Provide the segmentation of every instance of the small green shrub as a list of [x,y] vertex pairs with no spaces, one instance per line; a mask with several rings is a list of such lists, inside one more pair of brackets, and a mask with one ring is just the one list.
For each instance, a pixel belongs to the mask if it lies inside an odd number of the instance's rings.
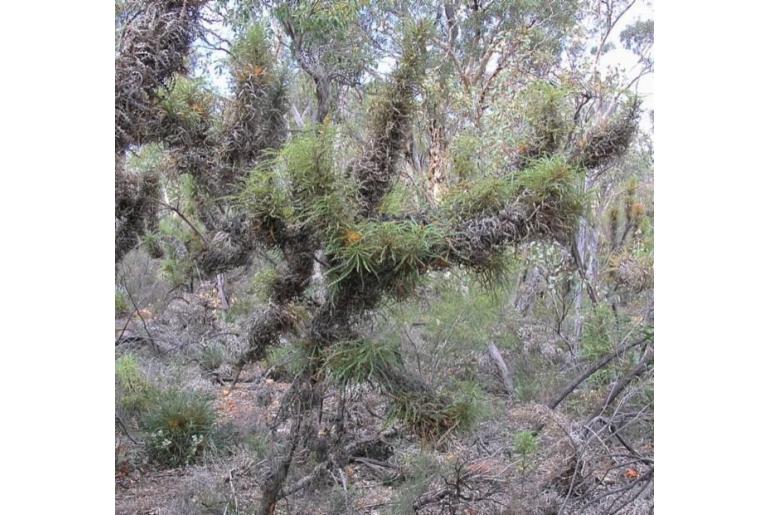
[[118,401],[120,406],[130,414],[135,415],[141,414],[147,411],[156,396],[157,392],[156,388],[147,380],[140,370],[138,363],[134,355],[130,354],[125,354],[118,359],[115,365],[117,385]]
[[170,389],[159,394],[156,401],[142,420],[142,427],[148,435],[145,441],[148,454],[152,460],[162,465],[172,467],[186,465],[192,462],[209,444],[214,429],[215,415],[209,398],[200,394],[176,389]]
[[189,129],[195,128],[208,119],[212,108],[213,96],[206,88],[206,86],[201,79],[193,79],[180,75],[175,75],[172,89],[168,90],[161,88],[159,91],[160,105],[167,116]]
[[255,432],[247,434],[243,437],[243,443],[246,448],[251,451],[255,459],[260,460],[267,456],[271,444],[271,440],[268,431],[263,432]]
[[515,453],[521,456],[523,465],[527,463],[529,457],[537,451],[538,445],[537,437],[535,433],[531,431],[520,431],[514,435],[513,442],[513,448]]
[[[613,350],[613,337],[615,333],[614,324],[614,317],[610,307],[605,304],[600,304],[593,313],[590,314],[585,323],[582,335],[581,344],[582,353],[585,358],[592,362],[602,358]],[[613,378],[615,368],[612,364],[593,374],[590,380],[601,384],[606,384]]]
[[440,474],[441,470],[440,464],[433,455],[426,453],[422,453],[412,456],[406,457],[400,465],[404,471],[405,481],[394,493],[392,507],[390,513],[393,515],[399,515],[414,512],[413,505],[416,500],[427,492],[434,478]]
[[537,435],[532,431],[520,431],[513,436],[513,451],[520,456],[521,462],[519,466],[523,472],[526,471],[532,467],[532,456],[537,452],[538,446]]
[[252,279],[250,286],[249,293],[253,294],[260,302],[268,302],[272,290],[272,286],[277,277],[277,273],[275,267],[269,266],[265,266],[255,273]]
[[158,259],[163,257],[164,253],[162,242],[159,235],[156,233],[146,233],[142,238],[142,244],[145,248],[149,255],[153,258]]
[[469,132],[465,132],[458,135],[453,141],[451,145],[450,152],[454,174],[461,179],[468,179],[477,175],[480,169],[482,142],[478,136]]
[[183,286],[189,284],[193,271],[193,265],[190,260],[183,258],[179,258],[172,256],[163,259],[160,267],[161,275],[174,287]]
[[475,413],[473,401],[463,396],[459,396],[455,399],[442,396],[436,397],[418,392],[400,392],[393,396],[389,412],[389,420],[401,420],[409,429],[426,441],[434,441],[453,431],[465,431],[471,427],[475,419]]
[[115,316],[123,316],[127,315],[130,311],[129,302],[126,293],[121,289],[115,289]]
[[225,348],[219,342],[212,342],[203,346],[198,355],[197,359],[202,369],[209,372],[216,370],[225,362],[226,354]]

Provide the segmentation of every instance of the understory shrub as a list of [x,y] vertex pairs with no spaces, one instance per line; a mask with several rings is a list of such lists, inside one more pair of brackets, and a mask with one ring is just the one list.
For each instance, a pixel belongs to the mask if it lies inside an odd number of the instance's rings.
[[198,457],[208,444],[214,430],[215,414],[211,405],[211,399],[199,393],[185,391],[173,388],[162,392],[158,395],[156,401],[148,411],[142,420],[142,428],[147,432],[146,445],[148,454],[152,460],[164,466],[174,467],[188,464]]
[[226,356],[225,348],[219,342],[212,342],[204,345],[199,352],[197,359],[202,369],[209,372],[216,370],[225,362]]
[[157,388],[149,382],[141,371],[139,365],[135,356],[131,354],[125,354],[117,360],[115,366],[117,385],[118,405],[130,415],[139,415],[145,412],[149,408],[157,394]]
[[118,317],[126,315],[130,312],[129,302],[126,293],[121,289],[115,289],[115,316]]
[[[610,307],[603,303],[598,305],[596,309],[587,319],[584,328],[581,341],[582,345],[582,355],[591,362],[595,361],[603,357],[612,351],[614,343],[613,338],[616,334],[614,318]],[[606,384],[610,381],[614,374],[615,366],[612,364],[595,373],[591,378],[591,381],[601,384]]]

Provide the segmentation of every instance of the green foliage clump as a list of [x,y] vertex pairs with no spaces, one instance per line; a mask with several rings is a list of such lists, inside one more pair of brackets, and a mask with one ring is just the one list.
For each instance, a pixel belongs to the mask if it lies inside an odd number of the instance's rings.
[[280,163],[286,170],[291,180],[291,197],[300,222],[328,238],[332,238],[338,235],[351,224],[354,214],[352,203],[354,186],[336,171],[333,152],[333,145],[335,132],[329,124],[324,124],[307,131],[296,137],[282,149],[278,157]]
[[225,362],[226,356],[226,352],[224,346],[217,342],[212,342],[204,345],[198,353],[198,362],[203,370],[208,371],[213,371],[217,369]]
[[443,210],[454,219],[460,220],[475,216],[496,213],[503,209],[506,203],[512,200],[513,186],[509,177],[487,176],[471,182],[463,181],[449,191],[442,203]]
[[482,141],[477,135],[466,132],[458,135],[452,142],[450,149],[453,175],[462,180],[466,180],[477,176],[480,172],[481,158],[481,149]]
[[524,430],[516,433],[513,438],[513,451],[520,456],[521,462],[520,467],[522,471],[528,469],[531,465],[530,459],[532,455],[536,453],[538,449],[538,441],[536,433]]
[[[613,339],[616,333],[614,316],[610,307],[604,303],[600,303],[596,308],[588,317],[584,326],[581,342],[582,355],[587,359],[594,362],[612,352],[614,344]],[[610,381],[614,373],[612,364],[597,372],[592,376],[592,380],[601,384],[605,384]]]
[[273,231],[273,238],[266,238],[267,242],[275,238],[274,233],[279,225],[284,223],[292,217],[293,212],[285,182],[279,174],[264,164],[254,169],[247,178],[245,184],[238,197],[238,203],[250,214],[263,231]]
[[315,56],[323,68],[335,71],[342,81],[353,82],[364,70],[366,64],[371,62],[371,53],[367,51],[369,41],[368,36],[361,29],[360,18],[371,2],[356,0],[326,0],[322,3],[310,2],[280,2],[273,12],[282,24],[291,26],[294,33],[301,39],[303,51]]
[[231,50],[231,62],[234,70],[242,70],[246,67],[252,67],[251,72],[263,73],[271,68],[273,61],[265,29],[262,24],[257,23],[248,28],[234,43]]
[[267,302],[271,293],[273,284],[277,277],[277,272],[274,266],[265,266],[258,271],[253,277],[250,284],[249,293],[253,294],[258,301]]
[[471,268],[475,281],[486,291],[493,295],[498,295],[508,288],[511,283],[511,276],[518,266],[518,262],[514,253],[505,248],[491,253],[482,261]]
[[529,167],[523,170],[515,175],[515,184],[519,190],[529,192],[538,200],[544,200],[550,198],[556,198],[562,200],[560,204],[561,208],[570,212],[579,211],[581,204],[576,190],[577,182],[577,173],[567,162],[564,158],[558,157],[541,159]]
[[152,258],[159,258],[163,257],[164,253],[162,241],[158,233],[154,232],[145,233],[142,237],[142,244],[148,253]]
[[121,289],[115,289],[115,316],[123,316],[128,315],[131,309],[129,305],[129,301],[127,295],[125,291]]
[[480,421],[489,419],[495,411],[495,407],[483,390],[480,384],[474,380],[463,380],[454,382],[451,386],[455,398],[467,404],[470,409],[465,420],[461,424],[461,429],[467,430],[475,424]]
[[188,285],[193,272],[193,264],[191,260],[184,258],[178,257],[173,250],[171,254],[166,256],[161,263],[160,268],[161,275],[174,287]]
[[557,217],[567,223],[574,220],[582,211],[584,203],[577,184],[578,174],[563,157],[542,158],[521,171],[503,176],[489,176],[470,182],[462,182],[451,190],[442,204],[442,211],[455,220],[463,220],[471,217],[495,215],[511,202],[526,202],[533,207],[543,205],[549,209],[545,210],[550,216]]
[[393,291],[397,293],[411,292],[419,279],[420,272],[425,270],[434,260],[443,259],[440,252],[445,238],[445,231],[436,224],[421,225],[410,221],[392,221],[382,222],[369,221],[359,224],[348,230],[331,250],[336,260],[336,266],[329,272],[335,284],[352,274],[362,275],[371,274],[382,279],[390,279]]
[[358,340],[360,341],[338,343],[329,349],[325,362],[330,376],[336,381],[343,384],[358,384],[380,379],[387,375],[387,370],[401,365],[401,360],[397,347],[391,343],[376,342],[371,340]]
[[256,460],[260,460],[266,456],[271,447],[272,443],[269,432],[265,431],[255,431],[249,433],[243,437],[242,442],[244,446],[248,449]]
[[416,211],[421,207],[414,196],[412,191],[402,182],[397,182],[384,197],[381,202],[379,208],[379,212],[385,215],[397,215],[412,211]]
[[161,89],[159,93],[161,107],[167,116],[187,129],[193,129],[200,128],[203,122],[209,122],[213,105],[213,95],[205,89],[205,85],[201,79],[196,79],[176,74],[171,90]]
[[272,368],[277,375],[288,377],[292,377],[300,373],[307,365],[309,358],[304,348],[298,344],[290,344],[288,345],[277,346],[269,348],[266,358],[266,363],[268,368]]
[[423,372],[430,375],[437,374],[435,380],[441,379],[445,374],[447,367],[457,363],[470,351],[484,351],[491,338],[502,342],[502,336],[510,337],[510,332],[506,330],[499,334],[502,330],[508,296],[505,291],[488,289],[464,272],[456,272],[447,277],[442,275],[431,278],[426,282],[423,293],[419,298],[408,301],[392,311],[391,316],[400,326],[406,328],[419,323],[421,336],[427,346],[425,352],[430,358],[430,369],[423,365]]
[[194,176],[188,173],[180,174],[179,181],[179,198],[181,210],[186,213],[191,215],[195,213],[195,203],[196,199],[199,195],[199,189]]
[[173,287],[188,285],[193,275],[195,267],[191,254],[201,251],[205,245],[198,234],[177,216],[161,218],[158,228],[158,234],[163,243],[163,257],[159,268],[161,276],[170,282]]
[[388,417],[392,420],[398,419],[425,441],[435,441],[450,432],[468,430],[475,420],[476,411],[473,405],[473,399],[463,396],[454,399],[443,396],[436,396],[416,391],[412,392],[402,391],[393,395]]
[[165,150],[162,144],[158,143],[150,143],[140,146],[136,152],[130,152],[127,156],[126,163],[126,167],[128,171],[140,173],[154,173],[158,172],[164,161],[165,155]]
[[152,460],[162,465],[172,467],[187,465],[200,455],[208,444],[214,430],[215,415],[209,398],[200,394],[176,389],[170,389],[160,393],[142,420],[142,427],[148,435],[145,441],[148,454]]
[[405,482],[395,491],[392,507],[390,513],[394,515],[400,515],[414,512],[413,504],[428,491],[433,480],[441,471],[441,465],[433,455],[427,452],[421,452],[414,455],[405,457],[399,465],[404,472]]
[[553,154],[559,147],[565,138],[571,127],[570,117],[571,109],[568,103],[570,93],[568,89],[558,87],[546,81],[538,81],[529,86],[522,96],[523,102],[522,109],[525,122],[528,130],[527,138],[520,150],[525,157],[535,159]]
[[135,356],[131,354],[125,354],[118,359],[115,364],[115,369],[117,385],[117,392],[120,406],[131,415],[138,415],[144,413],[149,409],[157,395],[157,389],[149,382],[141,371],[137,360]]

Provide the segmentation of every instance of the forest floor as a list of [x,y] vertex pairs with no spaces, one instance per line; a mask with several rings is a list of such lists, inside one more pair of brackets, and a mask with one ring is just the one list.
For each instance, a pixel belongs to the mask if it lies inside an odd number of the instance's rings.
[[[278,502],[276,513],[285,514],[549,514],[652,513],[652,435],[636,429],[622,440],[601,424],[587,423],[573,410],[550,410],[541,399],[523,401],[507,394],[489,364],[476,371],[489,386],[484,394],[487,411],[471,431],[450,434],[437,442],[425,443],[388,418],[388,402],[380,392],[364,386],[345,389],[345,432],[354,441],[372,440],[378,444],[346,463],[329,467],[301,445],[295,455],[286,487],[312,475],[304,488]],[[137,419],[126,415],[118,406],[116,413],[116,513],[120,515],[254,514],[264,480],[289,431],[289,422],[277,416],[282,399],[291,386],[291,376],[262,361],[245,367],[236,386],[232,387],[233,368],[225,358],[215,367],[202,367],[201,343],[215,336],[234,350],[242,344],[237,323],[219,315],[211,284],[203,284],[192,293],[179,293],[155,314],[151,308],[116,319],[116,357],[130,355],[138,362],[142,373],[161,389],[173,385],[205,394],[212,400],[221,439],[187,467],[165,468],[151,461]],[[605,390],[587,389],[573,393],[569,406],[601,403]],[[329,389],[320,418],[331,421],[338,410],[340,392]]]

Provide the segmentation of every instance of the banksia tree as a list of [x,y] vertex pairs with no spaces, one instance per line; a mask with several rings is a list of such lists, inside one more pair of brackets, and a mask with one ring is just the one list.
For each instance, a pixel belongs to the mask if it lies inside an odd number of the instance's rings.
[[115,62],[115,141],[116,163],[115,175],[116,189],[116,261],[120,261],[126,252],[138,244],[140,239],[153,224],[152,219],[157,217],[159,194],[156,179],[138,176],[125,168],[125,153],[130,147],[163,139],[164,134],[158,132],[161,118],[160,99],[163,89],[172,86],[174,74],[185,71],[185,62],[191,46],[199,31],[199,16],[204,0],[141,0],[131,3],[128,9],[132,14],[122,26],[118,37]]
[[[264,245],[280,250],[284,257],[272,286],[269,305],[256,319],[249,333],[249,348],[238,364],[264,357],[270,346],[277,344],[282,334],[294,332],[302,343],[307,362],[284,400],[284,412],[294,418],[286,452],[265,486],[260,513],[272,513],[301,434],[317,435],[315,417],[305,414],[319,405],[322,385],[328,381],[372,383],[391,400],[391,414],[426,440],[435,439],[468,423],[471,409],[464,401],[433,389],[405,367],[395,348],[379,348],[357,330],[358,323],[384,300],[410,297],[422,276],[455,265],[489,277],[499,273],[506,248],[534,240],[569,241],[582,208],[581,185],[581,158],[558,152],[563,131],[551,127],[555,135],[519,169],[487,171],[476,181],[458,184],[435,210],[382,214],[383,200],[398,180],[398,165],[404,154],[405,138],[423,72],[427,25],[417,23],[404,37],[402,58],[370,113],[369,136],[358,157],[347,167],[342,166],[335,155],[335,129],[328,120],[294,137],[271,162],[265,163],[253,171],[240,195],[241,205],[248,211],[253,234]],[[306,296],[316,262],[324,270],[326,298],[315,306]],[[592,150],[587,146],[579,156]]]
[[[195,182],[197,198],[190,217],[201,226],[202,249],[190,249],[204,273],[216,273],[245,264],[258,246],[282,255],[269,289],[267,306],[252,317],[246,350],[237,361],[238,369],[261,358],[290,334],[302,347],[303,364],[284,400],[280,414],[293,420],[285,451],[265,482],[259,514],[273,514],[302,435],[308,435],[307,446],[327,450],[339,464],[347,454],[342,425],[337,427],[333,441],[319,442],[318,417],[310,414],[321,407],[324,385],[362,383],[374,386],[390,400],[390,415],[427,442],[467,426],[473,417],[469,401],[435,389],[408,369],[397,348],[383,346],[369,339],[359,324],[386,300],[400,300],[412,296],[421,279],[433,271],[456,267],[475,273],[492,286],[505,268],[505,252],[513,246],[538,240],[569,245],[585,203],[581,187],[586,169],[598,167],[624,152],[633,133],[637,107],[633,105],[606,124],[595,127],[574,149],[567,140],[568,129],[557,92],[544,88],[545,101],[531,115],[532,132],[527,147],[500,169],[478,169],[472,178],[459,179],[435,207],[418,211],[385,209],[387,198],[399,181],[400,168],[419,103],[431,27],[426,21],[405,27],[398,62],[367,113],[366,137],[354,158],[345,160],[327,97],[319,93],[317,123],[298,131],[284,145],[286,104],[284,79],[260,26],[247,30],[231,48],[233,98],[220,106],[201,84],[183,76],[183,59],[171,62],[174,68],[141,91],[157,111],[146,125],[163,141],[179,173],[187,174]],[[296,39],[301,24],[289,10],[281,16],[286,32]],[[327,77],[312,67],[318,63],[300,55],[301,67],[320,85]],[[126,212],[146,213],[144,202],[126,203]],[[121,131],[140,143],[151,137],[128,129]],[[138,189],[155,196],[151,181]],[[170,9],[178,3],[150,2],[152,9],[158,4]],[[293,41],[292,51],[301,55],[302,42]],[[313,284],[315,268],[320,269],[321,285]],[[162,92],[153,89],[176,77]],[[287,2],[284,10],[304,3]],[[323,292],[320,301],[310,290]],[[168,38],[175,45],[184,38]]]
[[186,212],[185,221],[195,225],[196,246],[185,250],[204,274],[213,274],[247,263],[255,246],[245,218],[232,203],[232,197],[239,191],[248,172],[268,150],[280,147],[285,136],[285,84],[283,72],[274,68],[274,58],[262,27],[255,24],[234,42],[230,65],[234,96],[221,102],[202,81],[188,77],[186,66],[193,41],[201,31],[200,11],[206,2],[198,0],[182,1],[148,0],[135,3],[136,14],[123,29],[118,44],[116,65],[116,261],[140,242],[141,237],[154,228],[153,221],[161,204],[157,179],[127,172],[123,162],[126,149],[153,142],[162,142],[171,163],[173,176],[186,175],[194,187],[193,209]]

